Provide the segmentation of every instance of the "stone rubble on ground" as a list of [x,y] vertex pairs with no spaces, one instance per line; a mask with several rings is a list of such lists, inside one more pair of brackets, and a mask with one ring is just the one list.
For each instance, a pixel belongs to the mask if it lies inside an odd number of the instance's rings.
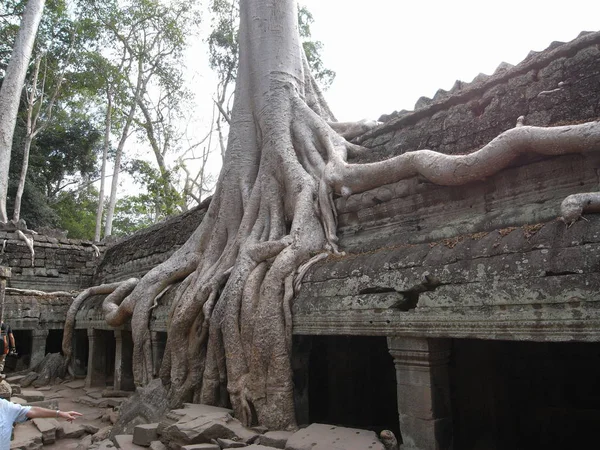
[[131,393],[116,391],[85,388],[81,380],[70,381],[49,389],[21,389],[17,381],[11,384],[0,385],[0,389],[4,388],[21,394],[10,398],[25,404],[46,404],[54,402],[58,410],[58,402],[65,394],[64,389],[79,389],[83,395],[71,394],[71,401],[87,406],[85,418],[96,423],[76,422],[72,423],[54,419],[36,419],[17,425],[15,439],[11,443],[11,450],[42,450],[49,445],[49,449],[82,450],[219,450],[238,448],[249,450],[385,450],[375,432],[322,424],[314,424],[296,431],[270,431],[263,427],[246,427],[233,417],[231,409],[195,404],[184,404],[183,408],[169,411],[160,422],[135,426],[132,434],[120,434],[110,439],[112,425],[98,427],[100,421],[114,423],[120,405]]

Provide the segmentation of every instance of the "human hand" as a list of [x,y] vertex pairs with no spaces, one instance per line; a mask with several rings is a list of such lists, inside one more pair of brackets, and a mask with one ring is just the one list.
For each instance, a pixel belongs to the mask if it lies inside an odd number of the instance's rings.
[[58,413],[58,417],[62,418],[68,421],[68,422],[72,422],[78,417],[82,416],[82,414],[78,412],[74,411],[67,411],[69,412],[63,411],[59,411]]

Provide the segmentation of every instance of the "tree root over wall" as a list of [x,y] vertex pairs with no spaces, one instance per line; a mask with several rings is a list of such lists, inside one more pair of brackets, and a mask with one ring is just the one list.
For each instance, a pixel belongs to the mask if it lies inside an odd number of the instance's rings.
[[[236,416],[247,425],[261,424],[271,429],[295,428],[292,375],[290,360],[292,325],[290,303],[308,267],[327,253],[338,253],[334,196],[356,193],[419,174],[440,185],[458,185],[487,177],[507,166],[517,155],[530,152],[552,155],[600,150],[600,124],[596,122],[553,128],[519,127],[506,131],[476,153],[454,157],[427,150],[410,152],[383,162],[360,165],[346,163],[349,154],[365,150],[347,141],[336,129],[349,136],[358,128],[345,124],[337,125],[308,70],[297,35],[296,2],[288,0],[249,0],[241,2],[240,63],[228,148],[214,197],[202,223],[182,247],[141,279],[98,288],[94,293],[111,292],[103,307],[110,325],[118,326],[131,318],[134,346],[133,362],[135,382],[142,387],[152,380],[152,356],[149,323],[153,301],[166,288],[178,282],[168,321],[168,337],[160,374],[167,391],[171,408],[190,401],[233,407]],[[70,355],[73,321],[82,299],[77,298],[68,314],[62,351]],[[362,122],[358,126],[363,129],[376,125]]]

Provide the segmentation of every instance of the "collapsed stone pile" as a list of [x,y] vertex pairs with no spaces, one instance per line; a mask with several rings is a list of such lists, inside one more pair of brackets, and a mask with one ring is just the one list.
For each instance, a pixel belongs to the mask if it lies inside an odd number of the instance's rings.
[[168,410],[156,423],[142,424],[121,428],[117,424],[120,408],[132,393],[99,388],[85,388],[83,380],[73,380],[34,389],[24,389],[20,383],[27,379],[22,375],[7,378],[0,383],[0,396],[19,404],[45,407],[50,409],[77,410],[83,414],[82,418],[73,423],[51,419],[35,419],[15,426],[11,450],[168,450],[221,450],[235,448],[254,450],[282,449],[293,450],[390,450],[394,448],[382,443],[375,432],[323,424],[314,424],[296,431],[270,431],[262,427],[246,427],[233,417],[230,409],[198,404],[184,404],[182,409]]

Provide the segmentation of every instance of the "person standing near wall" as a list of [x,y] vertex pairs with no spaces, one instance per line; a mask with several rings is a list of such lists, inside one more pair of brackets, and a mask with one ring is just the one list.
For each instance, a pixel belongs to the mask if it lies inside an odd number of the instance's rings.
[[5,364],[6,355],[10,353],[10,354],[17,355],[15,340],[11,327],[2,321],[0,328],[0,346],[2,351],[0,353],[0,373],[3,373]]

